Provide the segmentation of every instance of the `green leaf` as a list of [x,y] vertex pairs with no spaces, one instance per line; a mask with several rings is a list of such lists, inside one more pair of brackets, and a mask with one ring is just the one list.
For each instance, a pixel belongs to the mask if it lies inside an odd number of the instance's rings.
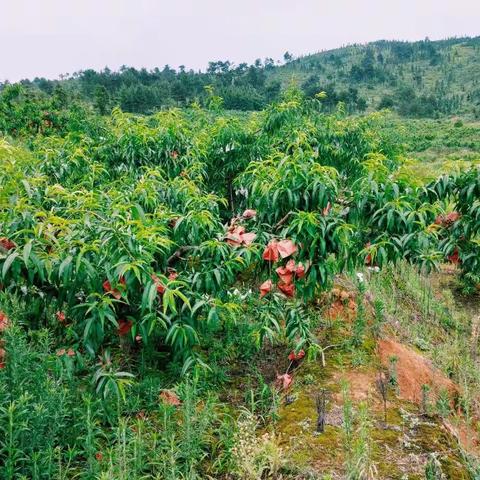
[[142,298],[142,310],[151,310],[153,305],[153,303],[157,297],[158,293],[157,291],[157,287],[154,283],[150,283],[145,287],[144,292]]
[[[74,258],[70,255],[68,255],[62,262],[59,268],[59,278],[62,278],[63,276],[63,272],[68,273],[68,270],[67,270],[71,263],[73,259]],[[63,278],[64,284],[69,279],[67,278]]]
[[23,251],[23,258],[25,266],[28,268],[28,264],[32,248],[33,244],[33,241],[30,241],[26,244],[25,245]]
[[19,257],[19,253],[17,252],[12,252],[6,259],[3,266],[2,271],[2,277],[4,280],[12,264],[17,257]]

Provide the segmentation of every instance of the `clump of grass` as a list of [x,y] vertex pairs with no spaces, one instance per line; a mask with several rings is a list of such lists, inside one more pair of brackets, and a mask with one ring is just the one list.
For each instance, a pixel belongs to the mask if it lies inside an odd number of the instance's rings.
[[268,476],[274,478],[280,471],[285,462],[283,450],[279,447],[275,434],[266,432],[258,439],[256,431],[258,426],[258,422],[252,413],[244,410],[237,421],[238,429],[235,435],[234,445],[232,449],[233,467],[233,472],[240,478],[246,480],[255,480]]
[[342,440],[345,459],[344,464],[347,480],[373,480],[378,478],[378,471],[374,459],[374,446],[371,435],[372,431],[372,419],[366,403],[361,401],[356,412],[354,410],[350,395],[348,383],[342,382],[342,389],[343,412],[342,435]]
[[428,384],[423,384],[421,388],[421,394],[422,392],[420,408],[421,408],[421,413],[424,415],[429,415],[430,409],[430,405],[429,396],[431,388]]
[[442,467],[437,455],[433,453],[434,454],[430,454],[429,458],[425,467],[425,480],[441,480],[446,479],[446,477],[442,470]]
[[371,438],[372,420],[366,403],[362,402],[359,406],[358,413],[358,428],[357,428],[354,454],[356,469],[355,475],[349,478],[356,479],[373,480],[378,478],[378,471],[373,459],[373,443]]
[[350,396],[349,386],[347,382],[343,381],[341,385],[341,389],[343,406],[342,438],[342,443],[345,459],[345,469],[348,474],[352,474],[355,472],[354,449],[354,420],[353,405]]
[[374,315],[372,325],[372,333],[376,339],[380,336],[382,327],[385,322],[385,307],[384,302],[380,299],[375,298],[373,303],[374,305]]
[[435,404],[436,411],[441,417],[445,418],[449,416],[451,412],[450,399],[449,392],[445,389],[441,389]]
[[366,316],[365,301],[364,303],[366,289],[363,277],[359,277],[362,279],[357,282],[358,287],[357,302],[357,309],[356,314],[353,325],[353,333],[351,342],[354,347],[358,347],[362,345],[364,340],[365,333],[366,327]]

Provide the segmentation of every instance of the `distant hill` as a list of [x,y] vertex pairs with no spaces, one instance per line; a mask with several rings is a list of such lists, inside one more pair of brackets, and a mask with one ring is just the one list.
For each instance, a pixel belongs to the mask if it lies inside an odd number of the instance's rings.
[[[206,103],[213,93],[223,98],[225,108],[233,110],[258,110],[279,97],[281,91],[294,80],[308,97],[323,90],[328,94],[324,102],[327,108],[332,109],[340,102],[344,102],[348,111],[352,113],[388,108],[395,110],[402,116],[419,117],[436,117],[458,115],[480,118],[480,37],[466,37],[436,41],[425,40],[417,42],[379,41],[363,45],[353,45],[296,58],[286,53],[284,65],[280,65],[270,58],[258,60],[252,65],[245,64],[235,65],[228,61],[210,62],[206,72],[196,72],[182,68],[175,70],[167,66],[150,70],[123,67],[118,71],[112,71],[107,68],[99,72],[92,70],[79,71],[58,81],[41,78],[19,82],[21,89],[12,94],[47,98],[55,95],[65,101],[85,101],[91,104],[101,113],[107,113],[117,104],[125,111],[137,113],[150,113],[161,108],[188,105],[195,101]],[[12,86],[0,85],[4,95]],[[11,101],[12,91],[7,96]]]
[[356,107],[375,109],[387,107],[397,109],[400,114],[414,116],[431,116],[445,114],[467,114],[480,115],[480,37],[473,38],[458,38],[436,41],[403,42],[395,41],[379,41],[363,45],[353,45],[302,57],[289,62],[285,65],[274,69],[269,78],[279,80],[283,86],[293,79],[300,83],[302,89],[311,96],[320,90],[326,91],[333,104],[339,97]]

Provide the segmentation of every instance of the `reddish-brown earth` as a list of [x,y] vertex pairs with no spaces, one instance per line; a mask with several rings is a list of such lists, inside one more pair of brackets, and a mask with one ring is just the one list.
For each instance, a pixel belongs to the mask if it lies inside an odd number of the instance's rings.
[[384,367],[389,368],[393,357],[397,359],[396,364],[397,378],[399,390],[399,398],[420,404],[422,397],[422,385],[428,385],[431,389],[430,395],[435,398],[442,389],[446,389],[453,399],[458,392],[458,387],[439,370],[432,366],[432,362],[412,349],[393,340],[385,339],[378,341],[378,352],[380,360]]

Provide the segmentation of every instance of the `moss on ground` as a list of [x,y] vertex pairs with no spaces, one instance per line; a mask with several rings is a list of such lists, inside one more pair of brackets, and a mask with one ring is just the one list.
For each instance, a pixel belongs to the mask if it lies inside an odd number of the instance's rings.
[[[352,381],[357,374],[361,379],[369,377],[375,380],[375,370],[370,366],[352,369],[350,353],[340,350],[332,353],[324,369],[319,361],[303,364],[297,371],[295,377],[295,385],[289,395],[290,400],[294,398],[292,403],[282,405],[279,410],[279,419],[275,426],[281,445],[286,451],[288,458],[298,467],[313,468],[321,475],[333,474],[338,475],[344,472],[345,455],[343,441],[341,388],[338,379],[347,374]],[[385,479],[424,478],[424,470],[430,454],[437,454],[446,478],[457,479],[470,479],[469,473],[461,456],[456,439],[446,432],[439,417],[425,417],[420,414],[418,405],[396,398],[395,394],[390,394],[387,405],[387,426],[383,423],[384,412],[380,397],[371,397],[367,401],[372,422],[371,433],[373,461],[378,471],[378,478]],[[330,392],[329,413],[326,420],[334,423],[326,426],[324,433],[316,433],[317,414],[315,400],[316,393],[323,387]],[[353,401],[355,409],[360,401]],[[369,354],[373,355],[374,349],[369,348]]]

